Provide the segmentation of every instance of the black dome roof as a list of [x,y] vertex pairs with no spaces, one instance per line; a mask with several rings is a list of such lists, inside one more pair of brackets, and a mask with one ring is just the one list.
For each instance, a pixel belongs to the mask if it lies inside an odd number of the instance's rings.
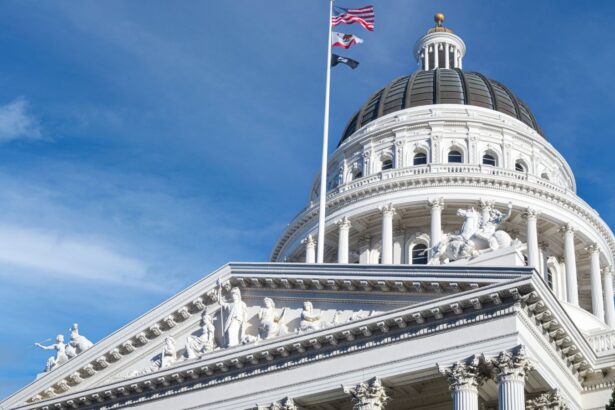
[[345,130],[338,146],[358,129],[380,117],[396,111],[412,107],[436,104],[461,104],[478,106],[498,111],[511,116],[525,123],[543,136],[542,131],[530,109],[506,87],[502,84],[496,81],[488,79],[482,74],[474,72],[464,72],[458,69],[447,69],[439,68],[431,71],[419,70],[410,75],[397,78],[383,88],[374,93],[352,118]]

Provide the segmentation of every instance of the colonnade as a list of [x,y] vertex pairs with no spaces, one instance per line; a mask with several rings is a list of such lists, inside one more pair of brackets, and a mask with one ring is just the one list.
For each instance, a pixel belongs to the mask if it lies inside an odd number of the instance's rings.
[[[457,68],[462,69],[462,57],[460,49],[454,45],[446,42],[434,42],[425,45],[421,50],[422,65],[424,70],[428,70],[438,68]],[[440,55],[439,51],[444,51],[444,61],[440,61]],[[430,57],[433,57],[433,67],[430,63]],[[451,54],[453,58],[451,60]]]
[[[612,279],[613,271],[610,266],[602,267],[600,261],[600,248],[598,244],[592,244],[585,249],[590,255],[591,268],[590,272],[592,312],[596,317],[615,328],[615,307],[613,301]],[[577,267],[575,247],[575,229],[571,224],[567,223],[561,227],[560,231],[563,236],[564,248],[565,282],[566,294],[562,297],[570,304],[579,306]],[[541,263],[541,256],[537,225],[538,211],[529,207],[522,212],[526,222],[527,254],[527,265],[534,267],[546,275],[545,263]],[[397,211],[391,202],[378,208],[382,218],[381,264],[393,264],[393,219]],[[442,241],[442,212],[444,208],[444,202],[442,198],[435,198],[427,201],[430,211],[430,248],[436,247]],[[348,217],[344,217],[336,222],[338,230],[338,263],[349,264],[349,239],[352,223]],[[315,263],[315,256],[316,242],[310,234],[303,242],[305,246],[305,263]],[[495,204],[491,201],[481,201],[480,206],[484,217]],[[434,258],[429,263],[438,264],[438,260]]]

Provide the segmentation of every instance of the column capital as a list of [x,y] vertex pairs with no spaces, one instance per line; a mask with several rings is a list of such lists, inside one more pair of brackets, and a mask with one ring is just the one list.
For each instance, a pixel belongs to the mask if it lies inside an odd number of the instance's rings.
[[535,209],[536,208],[531,207],[527,207],[523,213],[523,216],[528,219],[532,218],[535,219],[538,215],[540,212]]
[[532,364],[525,354],[525,350],[524,346],[520,346],[515,353],[508,351],[501,352],[497,357],[492,359],[491,362],[494,368],[496,375],[496,381],[511,380],[517,380],[524,381],[529,371],[533,369],[533,365]]
[[354,404],[354,409],[359,410],[379,410],[384,409],[385,404],[389,399],[386,390],[378,378],[374,378],[367,382],[362,382],[353,387],[342,386],[344,392],[352,397]]
[[378,209],[382,214],[384,217],[388,216],[392,217],[396,213],[396,209],[394,208],[392,203],[388,203],[388,204],[378,207]]
[[346,230],[350,229],[352,225],[350,219],[347,217],[345,216],[335,222],[339,229],[341,230],[346,229]]
[[526,410],[544,410],[553,409],[568,410],[569,408],[559,393],[559,392],[556,388],[555,390],[548,392],[543,393],[533,398],[526,401]]
[[600,251],[600,246],[596,243],[592,243],[584,248],[590,255],[592,254],[599,253]]
[[560,227],[560,232],[565,233],[574,233],[576,229],[570,223],[566,223]]
[[467,362],[463,361],[459,361],[449,368],[440,368],[440,373],[447,377],[449,385],[449,389],[452,391],[471,388],[477,388],[484,381],[484,377],[480,373],[478,358],[476,356]]
[[439,197],[441,198],[432,198],[428,199],[428,204],[430,208],[435,209],[433,208],[438,208],[442,209],[444,206],[444,201],[443,197]]
[[610,266],[607,266],[603,267],[601,271],[604,276],[612,276],[613,274],[613,267],[609,265]]
[[300,242],[308,247],[312,246],[316,246],[316,241],[312,235],[310,234]]

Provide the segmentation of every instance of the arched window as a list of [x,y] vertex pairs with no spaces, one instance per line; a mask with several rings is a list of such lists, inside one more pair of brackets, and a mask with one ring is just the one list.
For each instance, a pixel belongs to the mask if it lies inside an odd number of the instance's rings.
[[426,153],[422,152],[419,152],[415,154],[413,160],[413,165],[422,165],[427,164],[427,157]]
[[461,153],[459,151],[455,150],[451,150],[448,154],[448,162],[451,163],[462,163],[463,161],[463,157]]
[[392,169],[393,167],[393,160],[390,158],[385,158],[382,162],[382,168],[383,172],[385,170]]
[[355,166],[352,171],[352,180],[355,180],[360,178],[363,176],[361,168],[357,166]]
[[412,247],[412,264],[415,265],[426,265],[428,262],[428,257],[427,246],[423,244],[417,244]]
[[495,155],[491,153],[485,153],[482,158],[482,163],[483,165],[496,166],[497,164],[497,160]]
[[519,172],[526,172],[527,170],[527,168],[523,161],[518,160],[515,164],[515,170]]

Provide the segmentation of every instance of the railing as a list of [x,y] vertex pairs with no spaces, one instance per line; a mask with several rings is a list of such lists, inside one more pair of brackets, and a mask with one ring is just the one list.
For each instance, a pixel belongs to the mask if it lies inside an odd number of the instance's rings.
[[596,353],[607,352],[611,353],[615,352],[615,330],[607,330],[599,333],[594,334],[587,337],[588,342]]
[[525,181],[534,183],[561,193],[567,193],[569,190],[553,183],[524,172],[513,171],[491,166],[462,164],[428,164],[419,166],[412,166],[404,168],[387,170],[352,181],[333,189],[326,195],[330,200],[339,194],[386,180],[430,174],[478,174],[509,178],[520,181]]

